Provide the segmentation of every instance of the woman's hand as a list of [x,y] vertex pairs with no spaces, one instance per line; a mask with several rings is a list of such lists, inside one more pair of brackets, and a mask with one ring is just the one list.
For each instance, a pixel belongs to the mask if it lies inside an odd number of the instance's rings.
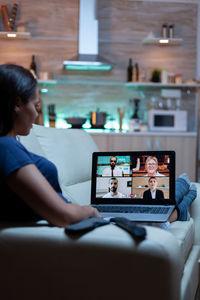
[[90,217],[95,217],[100,218],[101,217],[97,209],[91,206],[84,206],[82,207],[89,210],[87,211],[91,214]]

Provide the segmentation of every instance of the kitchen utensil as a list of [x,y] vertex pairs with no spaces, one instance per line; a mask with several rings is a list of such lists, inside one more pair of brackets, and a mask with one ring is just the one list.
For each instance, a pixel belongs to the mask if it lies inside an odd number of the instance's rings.
[[124,116],[125,112],[125,109],[124,108],[122,109],[118,107],[117,109],[119,117],[119,128],[121,133],[122,129],[122,120]]
[[105,122],[106,124],[107,113],[103,112],[101,112],[97,110],[98,111],[91,112],[90,115],[90,121],[93,128],[104,128]]
[[14,3],[12,9],[10,21],[11,26],[11,30],[14,30],[15,26],[16,17],[18,8],[18,4],[16,3]]
[[49,123],[50,127],[55,127],[56,117],[55,108],[55,104],[50,104],[49,106],[48,104],[48,109]]
[[4,24],[4,26],[6,31],[11,31],[11,26],[9,18],[8,8],[7,5],[1,5],[1,11]]

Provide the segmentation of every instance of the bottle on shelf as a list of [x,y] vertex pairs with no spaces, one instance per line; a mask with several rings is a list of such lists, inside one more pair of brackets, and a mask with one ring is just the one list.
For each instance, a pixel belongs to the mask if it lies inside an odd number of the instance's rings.
[[135,65],[135,71],[136,75],[135,73],[136,77],[136,80],[138,83],[139,79],[139,67],[137,62]]
[[132,60],[133,59],[129,58],[129,61],[127,69],[127,82],[131,82],[132,81],[133,69]]
[[130,100],[132,105],[134,109],[134,111],[129,123],[129,131],[131,132],[136,131],[140,131],[140,119],[138,114],[139,106],[140,99],[132,99]]
[[170,26],[169,24],[169,29],[168,36],[170,39],[174,38],[174,26],[172,23]]
[[161,72],[161,76],[160,74],[161,78],[161,83],[163,84],[167,84],[168,82],[168,70],[166,69],[162,69]]
[[135,82],[142,82],[142,71],[139,67],[138,63],[135,63],[133,70],[133,77],[132,81]]
[[10,22],[11,26],[11,30],[14,31],[15,27],[16,23],[15,25],[16,19],[16,17],[18,9],[18,4],[16,3],[14,3],[12,8]]
[[11,31],[11,23],[10,21],[8,9],[7,5],[1,5],[1,9],[2,17],[4,25],[6,31]]
[[36,79],[38,78],[37,65],[35,59],[35,55],[32,55],[32,59],[30,65],[30,70],[33,75]]
[[167,39],[168,35],[168,25],[167,24],[163,24],[162,27],[162,37],[163,39]]
[[49,125],[50,127],[54,127],[55,129],[56,117],[55,108],[55,104],[50,104],[49,106],[48,104],[48,109]]

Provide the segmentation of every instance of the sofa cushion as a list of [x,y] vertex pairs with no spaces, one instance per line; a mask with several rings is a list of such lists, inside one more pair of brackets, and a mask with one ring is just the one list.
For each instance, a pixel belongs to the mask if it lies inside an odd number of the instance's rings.
[[81,205],[88,205],[92,202],[90,201],[91,189],[91,180],[88,180],[83,182],[77,183],[73,185],[68,186],[64,185],[61,184],[62,193],[64,196],[66,198],[72,202]]
[[181,251],[180,253],[183,257],[185,263],[186,261],[192,248],[194,241],[194,223],[192,218],[191,217],[189,221],[178,221],[171,223],[170,229],[171,233],[175,236],[180,245]]
[[28,136],[19,136],[20,141],[28,151],[32,152],[38,155],[46,157],[46,156],[36,136],[33,130],[31,130]]
[[57,166],[58,170],[59,179],[61,186],[65,185],[66,186],[89,180],[91,177],[92,152],[99,151],[95,143],[88,133],[80,129],[65,129],[47,128],[42,126],[34,125],[32,130],[33,130],[47,158],[51,161]]

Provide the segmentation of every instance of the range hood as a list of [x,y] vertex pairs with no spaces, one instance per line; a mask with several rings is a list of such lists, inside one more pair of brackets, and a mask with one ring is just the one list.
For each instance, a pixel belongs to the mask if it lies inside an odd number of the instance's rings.
[[79,21],[79,33],[78,52],[77,56],[69,60],[63,62],[65,69],[70,70],[99,70],[108,71],[112,68],[112,64],[107,61],[102,57],[98,53],[98,20],[96,20],[96,0],[80,0]]

